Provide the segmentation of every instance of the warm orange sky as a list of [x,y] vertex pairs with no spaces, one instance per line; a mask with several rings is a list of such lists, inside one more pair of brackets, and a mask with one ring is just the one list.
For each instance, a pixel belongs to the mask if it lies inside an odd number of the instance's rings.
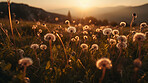
[[[122,5],[120,6],[132,6],[139,5],[143,4],[148,3],[148,0],[11,0],[11,2],[23,3],[28,4],[32,6],[38,7],[42,8],[46,10],[50,10],[63,8],[76,7],[81,8],[96,7],[107,7],[118,6]],[[0,0],[1,1],[7,1],[5,0]]]

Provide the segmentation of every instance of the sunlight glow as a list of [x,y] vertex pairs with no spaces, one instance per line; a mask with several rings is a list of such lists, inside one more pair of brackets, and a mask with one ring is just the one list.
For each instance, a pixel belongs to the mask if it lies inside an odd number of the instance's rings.
[[78,4],[79,2],[78,6],[79,6],[81,10],[86,10],[91,7],[91,3],[90,5],[91,0],[78,0]]

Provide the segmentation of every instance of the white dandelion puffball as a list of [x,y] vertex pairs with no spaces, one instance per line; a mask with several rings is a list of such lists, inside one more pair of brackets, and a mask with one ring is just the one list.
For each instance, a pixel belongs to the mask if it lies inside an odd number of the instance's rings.
[[48,34],[44,35],[44,40],[47,41],[52,40],[50,41],[55,41],[56,40],[56,36],[55,35],[51,33],[46,33]]
[[71,26],[69,28],[68,26],[67,32],[71,33],[75,33],[76,32],[76,28]]
[[112,33],[114,35],[119,35],[119,30],[113,30]]
[[136,33],[133,37],[133,41],[135,42],[136,41],[140,42],[145,40],[146,39],[146,35],[143,33]]
[[115,45],[116,44],[116,40],[114,39],[110,39],[109,41],[110,45]]
[[83,36],[84,41],[85,40],[88,39],[88,36],[84,35],[86,36]]
[[127,44],[124,42],[120,42],[116,44],[116,46],[118,49],[122,49],[127,48]]
[[144,22],[140,24],[141,29],[142,27],[144,27],[142,28],[147,27],[147,23]]
[[83,31],[84,36],[85,35],[89,33],[87,31]]
[[24,50],[20,49],[17,50],[18,54],[23,55],[24,54]]
[[98,50],[98,48],[99,48],[97,44],[93,44],[91,47],[91,50]]
[[74,38],[72,38],[71,41],[74,42],[77,40]]
[[39,45],[37,44],[31,44],[30,48],[34,49],[35,50],[39,48]]
[[76,41],[79,41],[79,36],[75,36]]
[[148,37],[148,30],[146,33],[145,31],[145,36]]
[[41,45],[40,46],[41,51],[42,50],[46,50],[47,49],[47,45],[43,44]]
[[103,29],[103,34],[106,35],[111,35],[112,31],[112,29],[110,28],[107,28]]
[[16,20],[16,24],[19,24],[19,22],[20,21]]
[[125,27],[126,27],[126,22],[120,22],[120,26]]
[[89,30],[89,26],[87,25],[86,24],[83,28],[83,30]]
[[87,50],[88,49],[88,45],[84,43],[79,46],[83,49],[81,50]]
[[29,58],[25,57],[25,58],[20,59],[18,63],[19,64],[23,66],[29,66],[33,64],[33,62],[31,58]]
[[97,59],[96,66],[99,70],[100,69],[107,68],[107,69],[111,69],[112,65],[112,63],[110,59],[106,58],[102,58],[98,60]]
[[127,37],[123,35],[117,37],[118,42],[123,42],[127,43]]
[[71,22],[68,20],[66,20],[65,23],[68,24]]

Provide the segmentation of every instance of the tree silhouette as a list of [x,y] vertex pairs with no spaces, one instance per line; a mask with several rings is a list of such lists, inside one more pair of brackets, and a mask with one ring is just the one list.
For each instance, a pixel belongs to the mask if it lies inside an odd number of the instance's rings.
[[69,9],[68,14],[67,16],[69,21],[71,22],[72,20],[71,14]]

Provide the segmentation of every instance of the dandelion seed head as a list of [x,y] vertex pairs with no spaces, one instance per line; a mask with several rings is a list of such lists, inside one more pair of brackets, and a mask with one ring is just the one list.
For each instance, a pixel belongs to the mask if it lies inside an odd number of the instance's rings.
[[37,44],[31,44],[30,48],[34,49],[35,50],[39,48],[39,45]]
[[98,33],[102,31],[103,30],[98,28],[97,27],[96,32],[98,32]]
[[40,25],[40,22],[39,21],[35,24]]
[[75,33],[76,32],[76,28],[71,26],[69,28],[68,26],[67,32],[71,33]]
[[77,40],[74,38],[72,38],[71,41],[74,42]]
[[87,25],[86,24],[83,28],[83,30],[89,30],[90,27]]
[[126,27],[126,22],[120,22],[120,26],[125,27]]
[[133,37],[133,41],[135,42],[136,41],[140,42],[145,40],[146,38],[145,34],[143,33],[136,33]]
[[89,33],[87,31],[83,31],[84,36],[85,35]]
[[87,50],[88,49],[88,45],[84,43],[79,46],[83,49],[81,50]]
[[131,15],[135,18],[137,18],[137,15],[138,14],[134,13]]
[[40,46],[41,51],[42,50],[46,50],[47,49],[47,45],[43,44],[41,45]]
[[32,29],[36,29],[37,27],[37,25],[33,25],[32,28]]
[[39,33],[42,33],[42,29],[39,29]]
[[20,59],[18,63],[19,64],[23,66],[27,66],[27,67],[33,64],[33,62],[31,58],[23,57],[25,58]]
[[88,36],[84,35],[83,38],[85,40],[89,39],[88,38]]
[[20,49],[17,50],[17,51],[19,55],[23,55],[24,54],[24,50]]
[[148,37],[148,30],[146,33],[145,31],[145,36]]
[[98,50],[98,48],[99,48],[97,44],[93,44],[91,47],[91,50]]
[[100,69],[107,68],[107,69],[111,69],[112,65],[112,63],[110,59],[106,58],[102,58],[98,60],[97,59],[96,66],[99,70]]
[[113,30],[112,33],[114,35],[119,35],[119,30]]
[[106,35],[111,35],[112,31],[112,29],[110,28],[107,28],[103,29],[103,34]]
[[127,37],[123,35],[117,37],[118,42],[123,42],[127,43]]
[[127,48],[127,44],[124,42],[120,42],[116,44],[116,46],[118,49],[122,49]]
[[109,41],[110,45],[115,45],[116,44],[116,40],[114,39],[110,39]]
[[65,21],[66,24],[70,24],[70,21],[68,20]]
[[144,27],[142,28],[147,27],[147,23],[144,22],[140,24],[140,28],[141,28]]
[[75,36],[76,41],[79,41],[79,36]]
[[47,41],[52,40],[50,41],[55,41],[56,40],[56,36],[55,35],[51,33],[46,33],[48,34],[44,35],[44,40]]
[[15,24],[19,24],[19,21],[18,20],[14,21],[17,23]]

